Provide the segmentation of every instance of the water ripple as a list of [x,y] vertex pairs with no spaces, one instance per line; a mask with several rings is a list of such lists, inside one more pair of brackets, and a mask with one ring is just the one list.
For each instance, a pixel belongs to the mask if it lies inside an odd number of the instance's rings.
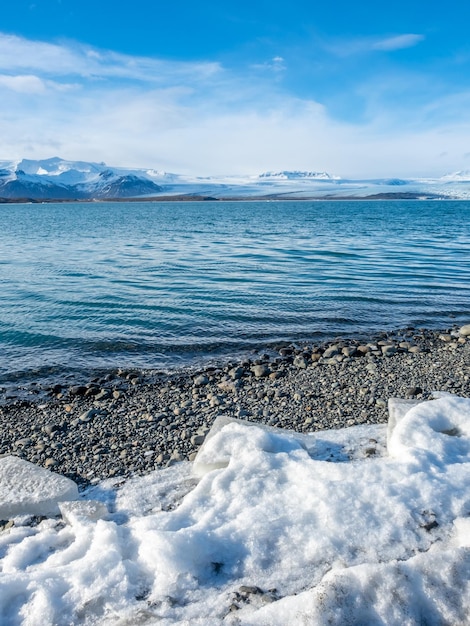
[[2,358],[0,373],[5,377],[21,370],[61,367],[141,366],[162,367],[194,358],[252,347],[266,342],[358,334],[412,324],[443,326],[470,318],[470,235],[467,202],[355,202],[184,203],[0,205],[2,233],[0,252],[0,347]]

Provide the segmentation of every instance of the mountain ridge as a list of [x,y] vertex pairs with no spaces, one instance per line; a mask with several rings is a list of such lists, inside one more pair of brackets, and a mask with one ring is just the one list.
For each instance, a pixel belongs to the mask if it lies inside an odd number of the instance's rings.
[[348,179],[322,171],[306,170],[290,170],[266,171],[257,175],[201,176],[191,176],[143,168],[112,167],[103,162],[70,161],[59,157],[53,157],[46,159],[28,159],[0,161],[0,201],[74,201],[137,199],[193,199],[208,198],[216,200],[241,199],[358,199],[365,198],[470,199],[470,171],[461,170],[438,178],[404,179],[394,177],[374,179]]

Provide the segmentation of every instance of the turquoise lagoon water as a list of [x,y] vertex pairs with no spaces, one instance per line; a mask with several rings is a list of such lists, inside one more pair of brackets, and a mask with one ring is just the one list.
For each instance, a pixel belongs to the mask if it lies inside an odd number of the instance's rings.
[[116,367],[172,368],[288,341],[318,340],[338,336],[353,337],[410,326],[443,328],[470,320],[470,202],[413,201],[312,202],[83,203],[0,205],[0,382],[57,371],[73,372]]

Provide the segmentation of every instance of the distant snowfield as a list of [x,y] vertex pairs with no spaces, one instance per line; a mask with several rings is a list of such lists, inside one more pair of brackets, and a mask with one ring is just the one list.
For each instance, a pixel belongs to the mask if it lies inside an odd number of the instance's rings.
[[290,171],[266,172],[250,176],[188,176],[149,169],[136,169],[109,166],[104,163],[90,163],[82,161],[69,161],[56,157],[40,160],[0,161],[0,198],[63,199],[106,199],[134,197],[199,196],[217,199],[269,198],[284,199],[328,199],[380,197],[447,199],[470,199],[470,171],[460,171],[437,178],[403,179],[391,178],[354,180],[346,179],[320,171]]
[[[255,625],[384,624],[397,625],[440,624],[470,624],[470,400],[444,394],[436,400],[416,404],[392,402],[388,437],[387,426],[355,426],[347,429],[302,435],[234,421],[219,422],[202,447],[194,464],[182,463],[124,483],[111,479],[89,489],[79,500],[59,504],[63,517],[49,518],[34,527],[26,524],[27,514],[16,518],[16,525],[0,534],[0,622],[2,626],[183,624],[198,625]],[[30,489],[24,476],[24,506],[34,512],[38,476]],[[0,506],[11,497],[0,479]],[[56,506],[57,484],[51,485],[50,504]],[[43,507],[47,488],[41,494]]]

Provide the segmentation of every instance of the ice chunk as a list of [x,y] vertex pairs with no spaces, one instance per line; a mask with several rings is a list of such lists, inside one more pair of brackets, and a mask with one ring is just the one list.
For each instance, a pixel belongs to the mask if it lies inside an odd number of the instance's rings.
[[[312,434],[301,434],[291,430],[277,428],[219,415],[215,421],[194,461],[193,471],[196,476],[202,476],[212,470],[227,467],[232,456],[237,456],[246,448],[252,447],[257,449],[258,443],[263,450],[273,451],[273,447],[286,446],[289,450],[292,446],[302,448],[312,457],[315,446],[315,440]],[[218,437],[216,446],[212,439],[228,426],[226,437]],[[246,426],[250,429],[253,439],[253,443],[246,439]],[[265,439],[261,444],[260,438]]]
[[78,487],[72,480],[54,473],[14,456],[7,456],[0,459],[0,519],[7,519],[19,515],[54,515],[59,514],[58,502],[65,500],[74,500],[78,498]]
[[105,504],[99,501],[93,500],[77,500],[73,501],[67,501],[59,502],[58,505],[62,516],[66,522],[72,525],[78,521],[96,521],[107,516],[109,512]]
[[399,421],[401,421],[411,408],[422,402],[421,400],[394,398],[390,398],[388,401],[388,410],[389,416],[387,430],[387,442],[389,441],[395,427]]

